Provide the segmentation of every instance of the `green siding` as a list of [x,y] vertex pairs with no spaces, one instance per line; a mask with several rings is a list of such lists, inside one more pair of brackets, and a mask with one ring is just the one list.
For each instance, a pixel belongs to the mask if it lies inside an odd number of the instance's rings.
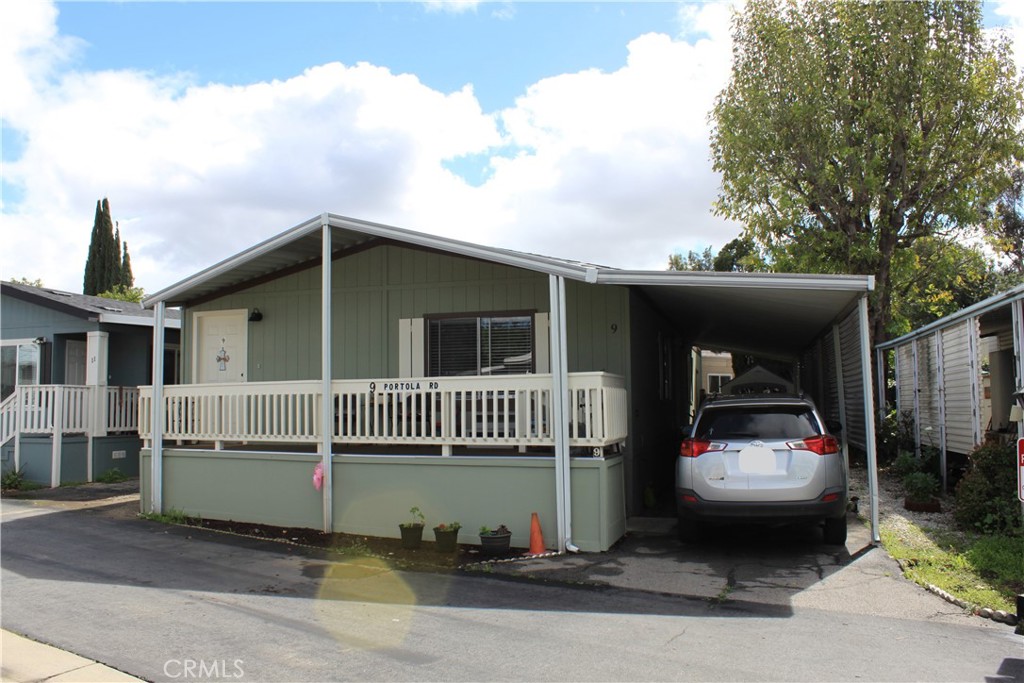
[[[398,538],[398,528],[412,506],[419,506],[431,527],[441,521],[459,521],[464,526],[458,541],[478,544],[478,527],[506,524],[513,533],[512,546],[528,547],[532,512],[538,513],[549,549],[556,543],[554,458],[512,457],[473,457],[335,456],[333,461],[334,493],[333,524],[338,532]],[[322,526],[322,496],[312,487],[312,471],[319,457],[309,454],[247,453],[166,449],[164,453],[164,511],[175,509],[206,518],[317,528]],[[622,458],[598,459],[572,459],[573,541],[584,551],[605,551],[625,533]],[[151,484],[150,451],[142,450],[141,510],[148,513]]]
[[[399,355],[397,333],[399,319],[439,314],[525,310],[545,312],[549,310],[549,277],[530,271],[448,255],[397,246],[381,246],[338,259],[332,263],[332,336],[334,340],[333,378],[343,379],[397,376]],[[253,381],[309,380],[320,377],[320,267],[314,267],[187,309],[183,336],[184,382],[191,382],[193,312],[259,308],[265,317],[261,322],[249,324],[248,378]],[[629,294],[624,288],[567,283],[569,371],[601,370],[626,375],[628,368]]]

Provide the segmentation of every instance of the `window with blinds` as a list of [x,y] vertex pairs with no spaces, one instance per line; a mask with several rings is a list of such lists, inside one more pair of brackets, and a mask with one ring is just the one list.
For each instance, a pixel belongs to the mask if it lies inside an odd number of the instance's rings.
[[429,319],[427,327],[427,371],[429,376],[524,374],[533,372],[533,316],[482,316]]

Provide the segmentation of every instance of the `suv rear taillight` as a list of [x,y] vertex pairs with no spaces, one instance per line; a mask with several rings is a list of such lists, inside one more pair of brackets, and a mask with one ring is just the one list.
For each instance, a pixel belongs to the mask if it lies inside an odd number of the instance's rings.
[[797,450],[807,450],[822,455],[834,454],[839,452],[839,444],[836,438],[829,435],[818,435],[820,436],[809,437],[799,441],[788,442],[787,445],[790,449]]
[[725,450],[726,444],[722,443],[690,438],[682,439],[679,455],[682,457],[697,457],[709,451],[721,451]]

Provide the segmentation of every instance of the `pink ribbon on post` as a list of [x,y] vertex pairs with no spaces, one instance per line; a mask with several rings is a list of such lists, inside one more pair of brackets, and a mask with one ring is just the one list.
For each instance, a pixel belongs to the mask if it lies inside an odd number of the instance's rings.
[[315,467],[312,479],[314,488],[318,491],[322,490],[324,474],[322,462],[318,462]]

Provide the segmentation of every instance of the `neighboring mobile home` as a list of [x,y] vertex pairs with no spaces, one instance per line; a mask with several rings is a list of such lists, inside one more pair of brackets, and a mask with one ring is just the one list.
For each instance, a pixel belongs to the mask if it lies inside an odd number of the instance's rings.
[[895,370],[897,415],[910,420],[918,455],[923,447],[932,447],[939,450],[945,486],[951,460],[959,461],[985,440],[1009,441],[1023,436],[1020,403],[1016,397],[1024,387],[1024,313],[1024,286],[1018,286],[877,347],[880,369],[883,355],[891,352]]
[[[866,296],[874,281],[869,277],[627,271],[477,245],[325,213],[149,297],[144,304],[155,309],[157,345],[166,306],[182,306],[182,385],[144,387],[140,400],[143,510],[177,509],[205,517],[394,537],[410,506],[420,507],[430,523],[458,520],[464,525],[460,542],[474,542],[476,527],[504,523],[513,530],[513,545],[528,545],[531,511],[539,513],[549,547],[604,551],[625,533],[627,517],[642,510],[645,489],[653,484],[671,501],[678,432],[691,410],[694,344],[810,363],[804,375],[823,394],[822,403],[858,426],[848,436],[873,458],[873,411],[867,391]],[[313,486],[317,467],[322,470],[322,486]]]
[[[20,284],[0,282],[0,341],[2,353],[0,420],[0,453],[2,470],[23,469],[27,480],[52,486],[74,481],[90,481],[115,467],[128,476],[137,476],[140,443],[137,435],[138,385],[151,383],[153,324],[153,313],[139,304]],[[177,318],[168,318],[167,370],[172,373],[177,349]],[[174,374],[166,374],[164,383],[175,383]]]

